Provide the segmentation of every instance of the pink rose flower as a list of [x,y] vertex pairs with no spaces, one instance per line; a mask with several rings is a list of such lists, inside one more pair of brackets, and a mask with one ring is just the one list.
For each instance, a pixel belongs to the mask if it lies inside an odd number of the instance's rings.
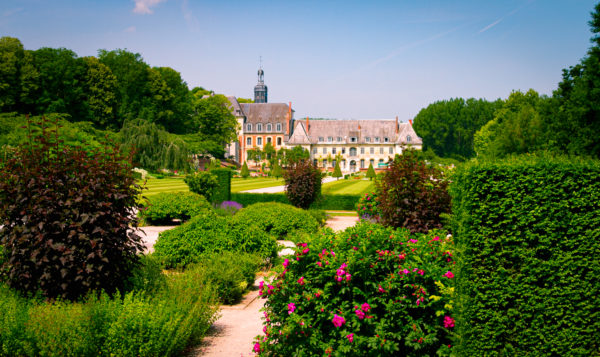
[[260,343],[259,344],[258,342],[254,344],[254,350],[256,353],[260,353],[261,352]]
[[292,314],[295,311],[296,307],[294,303],[289,303],[288,306],[288,314]]
[[289,265],[289,259],[286,258],[283,263],[283,266],[287,268]]
[[445,316],[444,319],[444,328],[453,328],[455,324],[455,320],[451,317],[449,316]]
[[368,312],[371,308],[369,304],[367,303],[363,303],[361,306],[362,310],[365,310],[363,311]]
[[445,277],[446,277],[450,279],[454,278],[454,274],[450,271],[448,271],[442,276]]
[[298,282],[300,285],[304,285],[305,284],[304,279],[304,277],[300,277],[298,280]]
[[362,310],[358,309],[355,312],[357,316],[360,320],[364,319],[365,315],[365,314]]
[[355,334],[351,333],[345,337],[349,340],[350,344],[351,343],[353,342],[353,335]]
[[334,326],[338,328],[342,326],[345,322],[345,321],[344,317],[340,316],[336,314],[335,314],[332,320],[332,322],[334,325]]

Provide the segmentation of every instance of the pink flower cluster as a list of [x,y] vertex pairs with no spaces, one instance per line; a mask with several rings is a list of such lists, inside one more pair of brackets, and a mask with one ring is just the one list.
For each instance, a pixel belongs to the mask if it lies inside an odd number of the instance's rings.
[[345,322],[345,321],[344,317],[340,316],[336,314],[334,314],[334,316],[332,320],[332,322],[336,328],[338,328],[342,326]]
[[[369,311],[371,308],[369,304],[367,303],[363,303],[360,308],[357,306],[355,306],[355,313],[360,320],[364,319],[366,315],[365,313]],[[367,316],[367,318],[371,318],[371,316]]]
[[302,277],[300,277],[297,281],[300,285],[304,285],[305,283],[303,275]]
[[288,314],[292,314],[296,309],[296,307],[294,303],[290,303],[286,306],[288,306]]
[[444,328],[453,328],[455,325],[455,321],[452,317],[448,316],[445,316],[444,319]]
[[450,271],[448,271],[442,276],[450,279],[454,278],[454,274]]
[[350,281],[351,279],[351,274],[347,273],[344,269],[348,268],[346,263],[344,263],[337,269],[336,274],[336,279],[339,283],[340,282],[345,279],[346,281]]
[[[259,284],[259,295],[263,297],[264,298],[266,298],[266,296],[264,296],[265,292],[264,291],[264,281],[261,281]],[[275,287],[270,284],[268,284],[267,287],[266,295],[272,295],[275,288]]]

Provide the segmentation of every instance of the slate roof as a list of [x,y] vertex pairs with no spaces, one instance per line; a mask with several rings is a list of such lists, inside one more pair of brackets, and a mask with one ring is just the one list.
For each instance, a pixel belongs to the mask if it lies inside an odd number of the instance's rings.
[[[296,135],[297,128],[305,132],[306,121],[295,120],[294,131],[288,143],[289,145],[314,144],[364,144],[373,145],[395,143],[396,144],[405,144],[422,145],[422,140],[417,135],[411,125],[407,123],[399,123],[398,133],[396,133],[396,120],[309,120],[309,127],[307,132]],[[408,135],[412,136],[410,143],[406,140]],[[351,137],[357,138],[357,142],[351,142]],[[332,137],[333,141],[328,143],[328,137]],[[379,143],[375,142],[375,137],[379,137]],[[338,136],[343,140],[341,142],[337,141]],[[322,137],[324,141],[319,142],[319,137]],[[383,140],[387,137],[389,139],[388,143]],[[364,139],[370,138],[369,143]]]
[[231,109],[233,114],[237,117],[240,117],[244,115],[244,114],[240,105],[235,96],[228,96],[227,98],[229,101],[231,105]]
[[285,124],[287,120],[289,108],[287,104],[283,103],[239,103],[246,117],[245,123],[280,123]]

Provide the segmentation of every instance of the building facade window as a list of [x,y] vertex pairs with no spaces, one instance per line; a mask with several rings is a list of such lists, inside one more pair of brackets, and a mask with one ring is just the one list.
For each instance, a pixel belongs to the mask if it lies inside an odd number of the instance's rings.
[[333,161],[332,159],[332,166],[330,167],[335,168],[336,162],[335,158]]
[[324,147],[322,150],[323,155],[324,154],[327,154],[327,148]]
[[363,147],[362,146],[360,151],[362,155],[363,154],[365,153],[365,148]]
[[246,130],[250,132],[251,130],[252,132],[252,124],[247,124],[246,129]]
[[276,126],[276,130],[277,132],[281,132],[282,128],[281,123],[277,123]]
[[251,146],[252,144],[252,139],[253,138],[249,137],[247,139],[247,146]]
[[345,169],[346,165],[346,160],[342,160],[341,163],[341,168],[344,169]]
[[332,148],[332,154],[334,154],[335,156],[336,152],[336,148],[334,148],[336,147]]
[[370,142],[370,137],[365,137],[365,142]]
[[357,137],[351,137],[350,140],[351,143],[356,143],[357,141]]
[[315,159],[314,158],[313,163],[314,166],[318,166],[318,161],[319,160]]
[[332,138],[331,136],[327,138],[327,141],[331,143],[332,141],[333,143],[333,136]]
[[389,154],[394,154],[394,149],[395,148],[391,147],[389,149]]
[[318,149],[316,148],[317,147],[313,148],[313,154],[317,154],[318,153]]
[[261,146],[262,144],[262,138],[260,137],[258,137],[256,138],[257,146]]
[[375,139],[375,143],[379,143],[380,142],[380,138],[378,137],[373,138]]
[[318,140],[320,142],[324,142],[324,137],[319,137]]
[[342,137],[337,137],[337,142],[342,142]]
[[341,153],[344,154],[346,153],[346,151],[345,147],[342,147],[341,149]]
[[382,146],[380,149],[380,154],[384,154],[384,149]]
[[384,142],[387,143],[389,142],[389,138],[388,137],[384,137]]
[[371,147],[370,150],[370,154],[374,154],[374,147]]
[[283,138],[279,137],[277,139],[277,145],[280,146],[282,145],[282,139]]
[[365,168],[365,161],[366,160],[362,159],[360,161],[360,168],[363,169]]
[[262,124],[260,123],[257,124],[257,129],[255,129],[259,132],[263,131],[262,130]]
[[349,154],[351,157],[356,156],[357,156],[357,149],[353,147],[352,146],[349,150]]
[[369,163],[370,161],[370,165],[373,165],[374,163],[374,159],[370,159]]
[[272,143],[272,138],[271,137],[267,137],[266,141],[268,142],[266,143]]
[[407,142],[411,142],[411,136],[409,135],[407,135],[406,140]]
[[267,132],[271,132],[272,130],[272,124],[268,123],[267,125],[266,123],[266,130]]

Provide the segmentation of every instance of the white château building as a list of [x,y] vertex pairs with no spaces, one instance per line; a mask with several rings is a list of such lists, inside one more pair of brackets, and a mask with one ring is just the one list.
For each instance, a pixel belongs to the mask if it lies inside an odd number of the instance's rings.
[[238,103],[236,97],[227,97],[231,103],[231,108],[239,123],[238,140],[227,147],[227,155],[242,165],[247,159],[248,149],[261,148],[270,142],[276,150],[301,146],[309,151],[311,160],[321,168],[332,170],[335,166],[336,160],[340,160],[340,167],[344,173],[366,170],[372,163],[374,168],[385,168],[389,160],[407,148],[422,149],[422,139],[415,133],[410,120],[408,124],[399,122],[397,117],[393,119],[367,120],[333,120],[313,119],[295,120],[291,103],[267,103],[267,88],[264,84],[264,72],[261,68],[258,73],[259,81],[255,89],[255,103]]

